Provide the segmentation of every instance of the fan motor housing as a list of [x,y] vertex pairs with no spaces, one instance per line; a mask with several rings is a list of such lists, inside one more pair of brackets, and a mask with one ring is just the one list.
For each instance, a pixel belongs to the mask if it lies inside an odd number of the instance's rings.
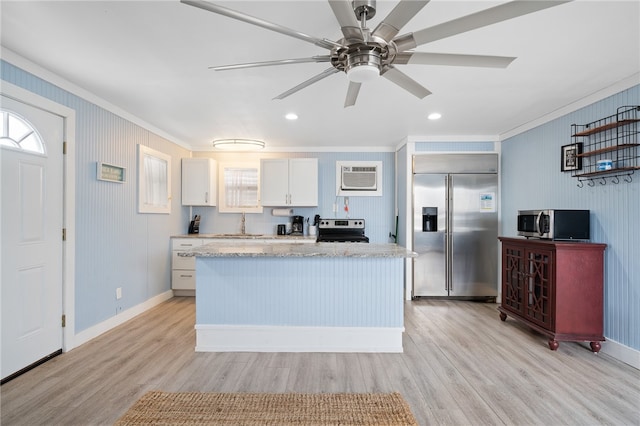
[[332,53],[331,58],[331,62],[334,67],[341,71],[348,72],[349,70],[359,66],[372,66],[382,70],[384,66],[389,63],[390,48],[386,45],[371,42],[369,43],[362,43],[352,44],[348,46],[335,49]]
[[363,65],[374,66],[379,69],[381,65],[381,53],[379,49],[375,48],[368,49],[358,49],[353,52],[347,53],[347,60],[346,71],[352,68]]

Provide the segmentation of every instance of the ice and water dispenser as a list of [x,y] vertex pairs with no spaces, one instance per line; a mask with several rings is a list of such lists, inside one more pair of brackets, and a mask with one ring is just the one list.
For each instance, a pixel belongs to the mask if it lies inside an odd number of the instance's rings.
[[438,207],[422,207],[422,232],[437,232],[438,228],[437,220],[438,216]]

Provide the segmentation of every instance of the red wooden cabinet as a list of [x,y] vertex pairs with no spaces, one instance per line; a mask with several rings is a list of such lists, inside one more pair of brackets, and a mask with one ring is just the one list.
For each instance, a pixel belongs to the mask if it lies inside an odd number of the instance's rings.
[[510,316],[525,323],[533,329],[549,337],[549,346],[551,350],[557,350],[560,341],[589,341],[593,352],[598,352],[601,346],[599,342],[604,341],[603,330],[603,265],[605,244],[576,242],[564,242],[518,238],[498,237],[502,244],[502,293],[500,310],[500,317],[503,322]]

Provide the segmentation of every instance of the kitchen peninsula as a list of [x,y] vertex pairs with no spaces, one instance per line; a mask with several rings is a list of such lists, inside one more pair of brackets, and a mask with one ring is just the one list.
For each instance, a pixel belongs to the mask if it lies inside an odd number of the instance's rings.
[[413,252],[395,244],[270,242],[256,239],[218,241],[203,245],[181,254],[181,256],[196,256],[196,351],[208,352],[237,351],[271,352],[402,352],[404,289],[404,258],[416,256]]

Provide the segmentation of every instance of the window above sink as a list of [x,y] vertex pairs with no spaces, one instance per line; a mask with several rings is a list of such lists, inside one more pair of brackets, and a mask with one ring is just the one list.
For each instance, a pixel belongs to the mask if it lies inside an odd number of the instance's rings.
[[260,160],[254,161],[235,161],[221,162],[219,165],[218,192],[219,196],[218,205],[218,211],[222,213],[262,213],[263,209],[260,203]]

